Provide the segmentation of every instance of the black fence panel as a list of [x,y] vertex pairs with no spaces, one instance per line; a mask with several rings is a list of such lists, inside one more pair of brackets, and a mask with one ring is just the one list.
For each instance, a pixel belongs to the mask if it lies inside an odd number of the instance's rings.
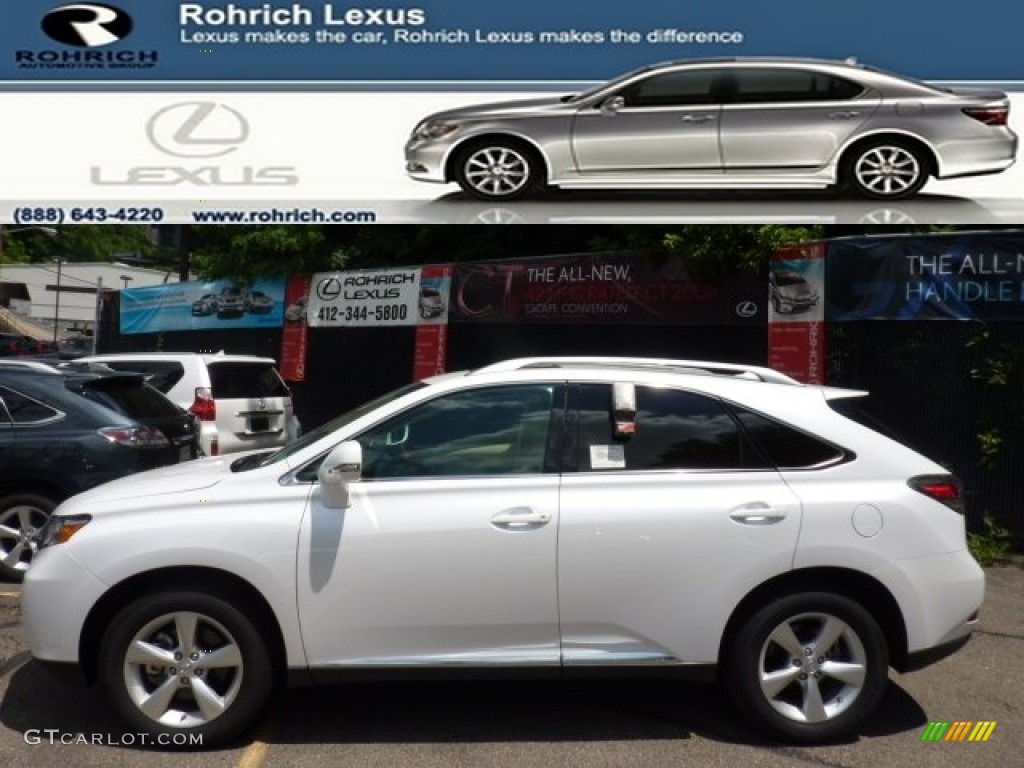
[[1024,323],[867,321],[855,323],[831,324],[828,328],[828,382],[833,385],[867,390],[871,393],[863,408],[893,431],[907,444],[953,471],[963,479],[967,494],[968,523],[972,530],[981,530],[983,517],[987,513],[1019,535],[1024,527]]

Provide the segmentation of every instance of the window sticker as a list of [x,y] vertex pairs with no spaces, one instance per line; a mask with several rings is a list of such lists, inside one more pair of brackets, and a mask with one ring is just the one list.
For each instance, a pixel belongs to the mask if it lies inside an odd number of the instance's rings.
[[624,450],[624,445],[590,445],[590,459],[591,469],[625,469],[626,465]]

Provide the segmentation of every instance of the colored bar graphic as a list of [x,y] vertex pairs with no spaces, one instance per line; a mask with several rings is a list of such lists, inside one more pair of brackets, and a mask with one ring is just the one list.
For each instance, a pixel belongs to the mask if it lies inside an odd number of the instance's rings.
[[931,721],[927,727],[921,738],[921,742],[928,742],[941,741],[950,725],[950,721]]
[[931,721],[920,738],[922,742],[937,742],[941,741],[954,742],[972,741],[977,742],[988,741],[998,721]]

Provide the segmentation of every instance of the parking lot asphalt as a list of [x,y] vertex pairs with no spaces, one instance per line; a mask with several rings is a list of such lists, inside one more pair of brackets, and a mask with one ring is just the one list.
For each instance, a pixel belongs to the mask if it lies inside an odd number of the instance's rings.
[[[939,768],[943,766],[1009,768],[1024,765],[1024,567],[988,568],[988,589],[980,630],[963,650],[940,663],[908,675],[893,674],[883,705],[855,741],[822,747],[792,747],[765,741],[745,729],[716,687],[662,681],[563,683],[468,683],[366,684],[279,693],[258,729],[227,749],[173,752],[141,747],[92,688],[59,683],[28,657],[20,627],[19,585],[0,584],[0,764],[5,768],[220,766],[234,768],[348,766],[363,768],[427,768],[586,767],[750,766]],[[921,743],[922,734],[930,721],[996,721],[989,741]]]

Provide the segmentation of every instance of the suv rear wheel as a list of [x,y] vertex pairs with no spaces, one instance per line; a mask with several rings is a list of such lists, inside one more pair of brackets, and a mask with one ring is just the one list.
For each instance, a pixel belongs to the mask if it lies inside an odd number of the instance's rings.
[[842,596],[825,593],[793,594],[769,603],[747,618],[729,640],[723,674],[729,694],[738,710],[754,725],[775,738],[798,743],[823,743],[851,736],[877,705],[887,683],[888,653],[885,639],[875,619],[859,604]]
[[124,607],[112,621],[102,643],[99,660],[99,675],[109,699],[119,714],[141,731],[152,734],[167,746],[196,746],[185,734],[201,736],[204,747],[231,740],[252,723],[266,703],[273,685],[273,672],[267,648],[250,620],[237,608],[218,596],[193,592],[171,591],[146,596]]
[[35,551],[34,538],[49,519],[58,503],[48,497],[32,493],[14,493],[0,499],[0,576],[8,580],[21,581]]

